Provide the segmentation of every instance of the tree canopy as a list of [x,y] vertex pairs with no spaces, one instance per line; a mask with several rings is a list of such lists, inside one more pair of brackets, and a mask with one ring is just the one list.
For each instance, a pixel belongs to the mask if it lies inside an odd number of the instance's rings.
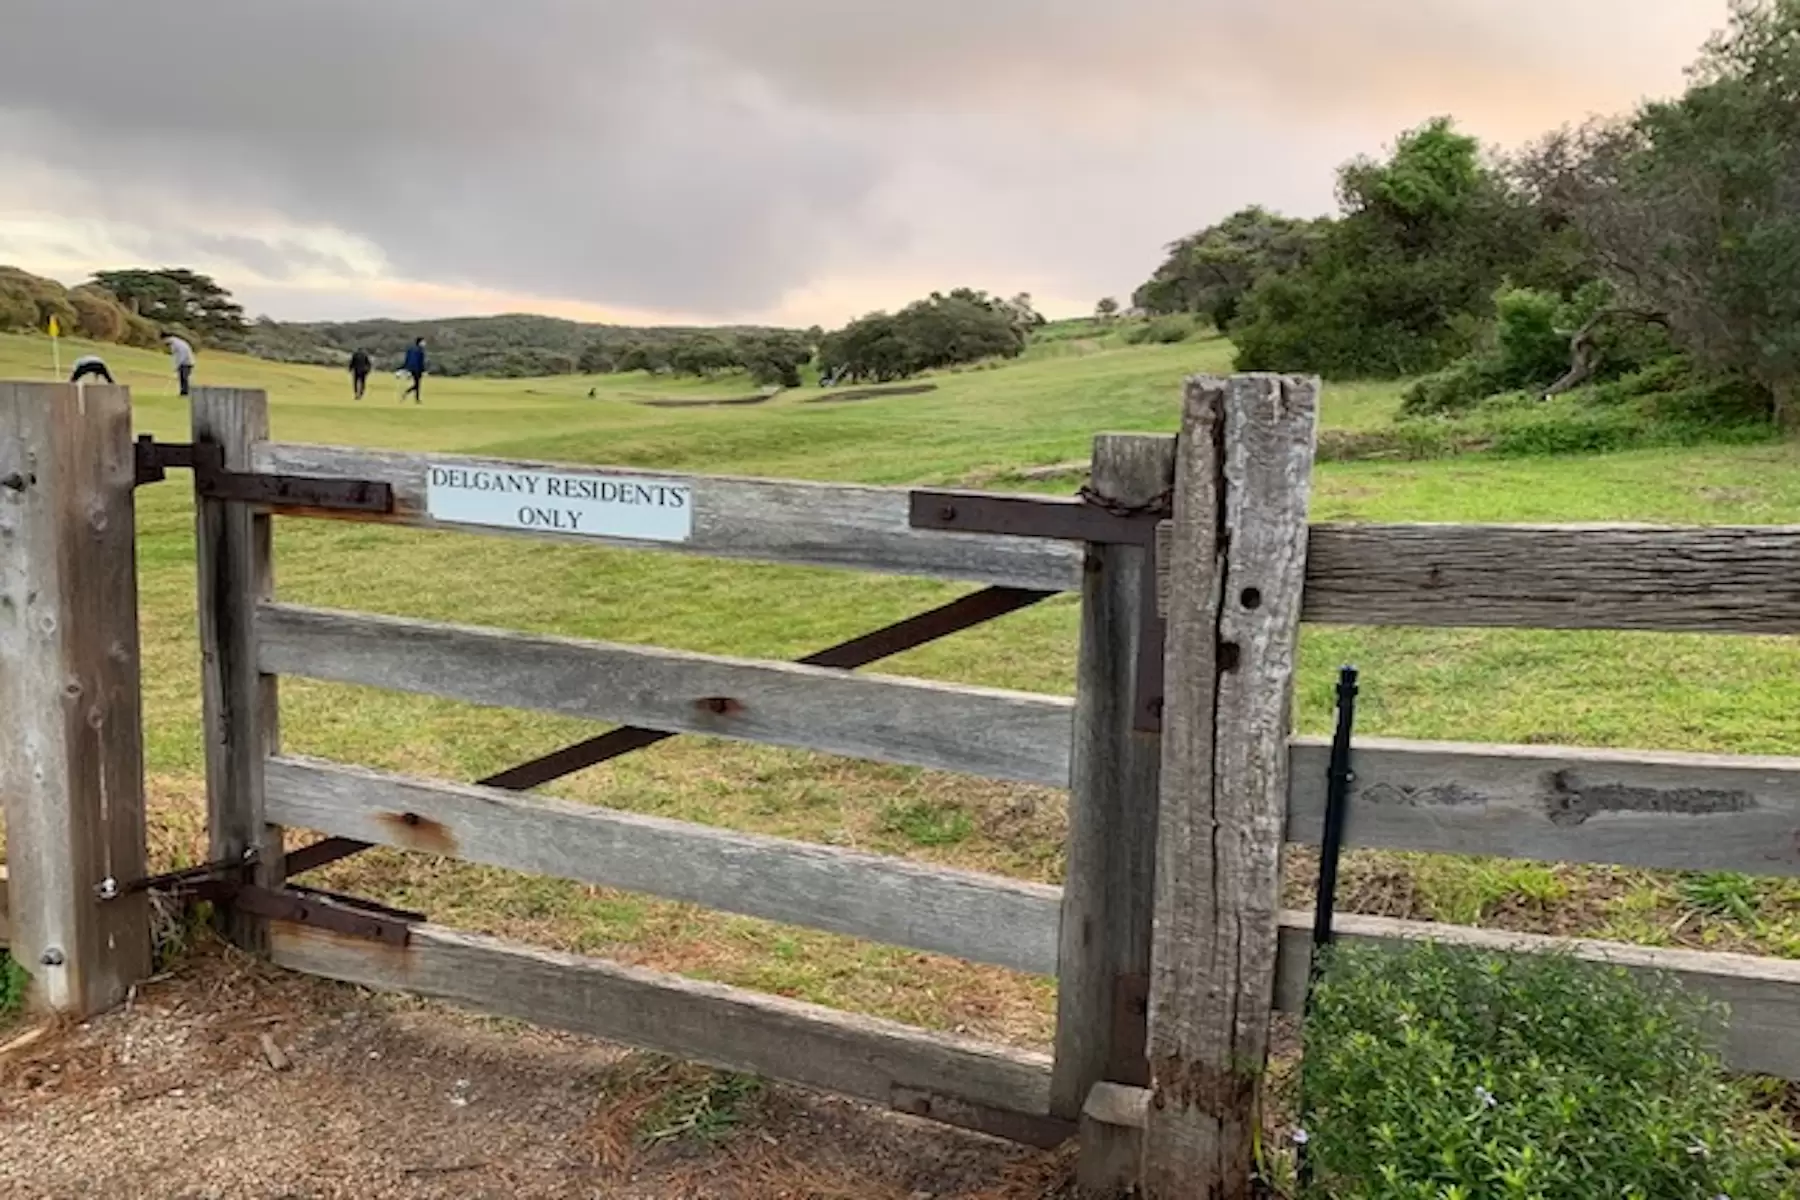
[[1285,217],[1255,205],[1167,246],[1167,258],[1151,278],[1133,293],[1133,306],[1152,316],[1188,313],[1205,317],[1222,331],[1229,329],[1249,291],[1263,278],[1296,269],[1308,260],[1322,231],[1322,223]]
[[1786,426],[1800,425],[1800,0],[1736,0],[1729,28],[1707,43],[1684,96],[1643,106],[1633,117],[1555,133],[1526,155],[1520,168],[1544,206],[1569,220],[1580,231],[1591,267],[1617,291],[1619,307],[1665,323],[1679,346],[1713,370],[1747,375],[1768,392],[1774,413]]
[[992,358],[1018,357],[1028,343],[1031,328],[1043,321],[1029,305],[1029,296],[1006,301],[972,289],[961,288],[914,302],[895,314],[872,313],[825,337],[819,351],[821,374],[830,379],[884,382],[910,377],[925,371]]
[[1578,283],[1565,237],[1496,164],[1485,159],[1476,140],[1457,131],[1449,118],[1439,118],[1401,136],[1386,160],[1358,159],[1340,170],[1338,190],[1342,216],[1317,230],[1313,248],[1295,268],[1264,276],[1251,288],[1234,328],[1241,370],[1305,370],[1339,377],[1408,375],[1435,369],[1472,349],[1482,321],[1493,316],[1492,296],[1503,281],[1561,291]]
[[93,282],[116,298],[124,308],[163,328],[176,328],[212,345],[239,345],[249,328],[242,307],[233,300],[230,293],[207,275],[183,268],[165,268],[156,270],[127,269],[96,272]]

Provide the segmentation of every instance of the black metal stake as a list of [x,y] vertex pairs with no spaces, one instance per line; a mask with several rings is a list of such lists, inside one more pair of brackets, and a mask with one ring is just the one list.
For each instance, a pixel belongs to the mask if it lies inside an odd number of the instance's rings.
[[[1311,957],[1302,1019],[1311,1012],[1314,986],[1321,970],[1324,949],[1332,943],[1335,900],[1350,786],[1354,780],[1351,759],[1356,697],[1358,693],[1358,671],[1353,665],[1342,666],[1336,691],[1337,719],[1328,767],[1328,790],[1321,845]],[[1296,1144],[1298,1178],[1303,1189],[1310,1184],[1313,1175],[1305,1141]],[[1304,1094],[1297,1096],[1299,1114],[1305,1115]]]

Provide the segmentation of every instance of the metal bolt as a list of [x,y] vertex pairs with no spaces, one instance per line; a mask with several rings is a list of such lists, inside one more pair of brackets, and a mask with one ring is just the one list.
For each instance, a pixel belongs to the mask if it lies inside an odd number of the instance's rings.
[[246,865],[255,864],[258,860],[260,856],[258,847],[253,845],[246,848],[242,854],[242,860]]
[[110,901],[117,898],[119,891],[118,884],[115,878],[107,875],[95,888],[95,893],[100,901]]
[[955,506],[947,504],[940,507],[939,512],[940,519],[946,521],[951,521],[955,519],[957,515],[957,510]]
[[65,963],[65,956],[59,947],[49,947],[43,952],[40,961],[42,965],[50,967],[59,967]]

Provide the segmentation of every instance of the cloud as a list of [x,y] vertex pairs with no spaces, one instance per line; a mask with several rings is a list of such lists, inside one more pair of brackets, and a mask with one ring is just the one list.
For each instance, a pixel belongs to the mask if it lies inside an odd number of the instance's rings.
[[1104,13],[1088,0],[487,0],[159,0],[10,0],[0,35],[0,256],[79,241],[153,261],[201,261],[281,297],[308,280],[344,293],[371,279],[459,297],[483,292],[718,317],[803,314],[811,306],[901,302],[915,281],[1031,290],[1071,305],[1132,285],[1167,240],[1252,199],[1301,212],[1328,206],[1334,164],[1441,110],[1493,140],[1516,141],[1543,127],[1674,87],[1701,37],[1724,18],[1724,0],[1646,6],[1636,0],[1262,0],[1121,0]]

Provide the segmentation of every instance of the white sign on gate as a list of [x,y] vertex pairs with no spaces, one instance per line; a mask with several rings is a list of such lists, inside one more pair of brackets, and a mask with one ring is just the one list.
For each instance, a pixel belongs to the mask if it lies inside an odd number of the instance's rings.
[[446,522],[604,538],[684,543],[692,536],[693,492],[691,483],[636,476],[600,474],[574,474],[534,470],[432,464],[427,467],[427,511],[432,518]]

